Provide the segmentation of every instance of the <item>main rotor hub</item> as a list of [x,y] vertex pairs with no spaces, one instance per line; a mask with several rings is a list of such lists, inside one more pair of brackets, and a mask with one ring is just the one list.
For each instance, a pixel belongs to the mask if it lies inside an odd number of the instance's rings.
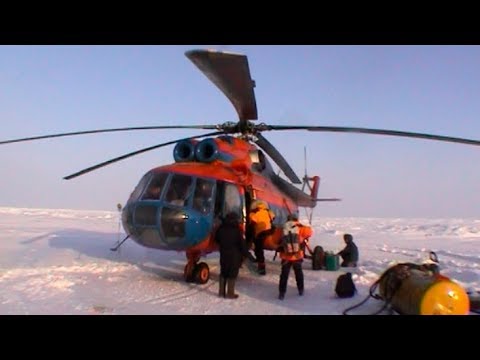
[[[260,128],[260,130],[257,125],[250,121],[241,121],[237,122],[226,122],[217,126],[218,129],[223,131],[227,134],[231,134],[240,133],[243,135],[254,135],[258,130],[262,131],[264,129]],[[265,126],[267,126],[264,124],[260,124]]]

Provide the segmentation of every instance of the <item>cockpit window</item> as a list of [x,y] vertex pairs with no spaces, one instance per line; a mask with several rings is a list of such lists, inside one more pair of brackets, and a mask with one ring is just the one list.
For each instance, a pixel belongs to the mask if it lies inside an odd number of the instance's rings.
[[203,214],[208,214],[211,212],[213,205],[213,198],[214,182],[210,180],[200,179],[202,178],[197,178],[196,182],[196,186],[193,201],[193,208]]
[[191,191],[192,183],[192,179],[190,176],[175,174],[172,177],[166,194],[165,201],[171,205],[182,206],[182,207],[188,205],[188,199]]
[[168,176],[169,175],[165,173],[161,173],[153,176],[147,188],[142,197],[142,200],[159,200],[163,187],[164,188],[166,180]]
[[152,173],[150,172],[144,175],[139,182],[131,194],[129,198],[129,201],[134,201],[138,199],[140,197],[141,193],[144,189],[147,183],[150,179],[152,177]]

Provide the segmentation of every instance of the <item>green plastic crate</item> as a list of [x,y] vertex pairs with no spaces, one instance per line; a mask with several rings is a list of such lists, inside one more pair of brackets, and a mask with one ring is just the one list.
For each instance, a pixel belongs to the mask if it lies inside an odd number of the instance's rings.
[[326,253],[325,261],[326,265],[326,270],[329,271],[334,271],[339,270],[340,266],[340,256],[332,253]]

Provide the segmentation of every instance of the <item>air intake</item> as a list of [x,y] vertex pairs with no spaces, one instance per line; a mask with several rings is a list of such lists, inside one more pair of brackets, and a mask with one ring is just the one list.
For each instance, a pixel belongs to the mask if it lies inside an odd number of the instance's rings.
[[174,149],[173,153],[174,159],[177,162],[187,162],[194,161],[195,159],[195,146],[196,142],[188,141],[180,141],[182,142],[178,142]]
[[215,160],[219,157],[219,152],[218,147],[214,139],[206,139],[202,141],[196,145],[195,154],[197,160],[201,162],[205,162],[209,163]]

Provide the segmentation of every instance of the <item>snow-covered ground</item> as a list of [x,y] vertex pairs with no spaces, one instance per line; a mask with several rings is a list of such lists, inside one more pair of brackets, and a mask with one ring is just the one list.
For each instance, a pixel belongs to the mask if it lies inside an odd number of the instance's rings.
[[[109,250],[124,234],[119,222],[119,214],[114,212],[15,208],[0,208],[0,314],[326,314],[339,315],[348,307],[358,303],[366,297],[373,282],[394,262],[421,262],[427,258],[430,250],[436,251],[440,261],[442,274],[450,277],[469,290],[480,290],[480,220],[468,219],[437,219],[313,218],[315,233],[310,245],[321,245],[327,250],[339,250],[344,246],[342,236],[344,232],[352,233],[360,251],[359,267],[354,271],[354,280],[360,293],[352,299],[337,299],[334,293],[335,280],[342,271],[313,271],[309,260],[304,262],[305,294],[302,298],[297,295],[293,271],[291,275],[285,301],[278,300],[279,260],[272,261],[274,252],[267,252],[267,275],[260,277],[245,267],[241,269],[236,288],[241,297],[235,300],[217,298],[219,265],[217,253],[208,255],[205,260],[211,268],[211,279],[205,286],[183,282],[184,253],[160,251],[144,248],[128,240],[117,253]],[[353,313],[371,313],[382,307],[378,301],[372,299]]]

